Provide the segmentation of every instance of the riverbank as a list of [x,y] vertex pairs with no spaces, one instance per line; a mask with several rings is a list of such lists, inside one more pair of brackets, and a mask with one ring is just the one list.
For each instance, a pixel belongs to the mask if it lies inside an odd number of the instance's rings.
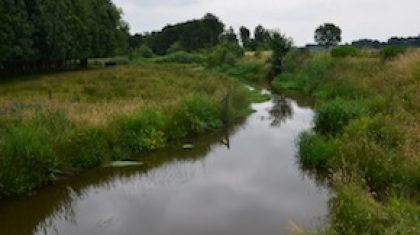
[[311,177],[307,177],[296,162],[297,149],[294,142],[299,133],[310,128],[314,113],[311,108],[284,94],[271,94],[271,100],[257,104],[253,103],[251,107],[255,112],[233,127],[191,139],[196,148],[186,151],[176,147],[133,156],[143,162],[143,166],[123,168],[96,168],[41,189],[33,196],[0,201],[0,226],[6,234],[106,234],[163,234],[180,234],[185,235],[208,234],[230,235],[232,234],[255,235],[289,234],[291,229],[297,225],[304,229],[313,230],[323,225],[323,219],[328,213],[329,189],[323,184],[319,184]]
[[334,57],[327,53],[311,53],[307,51],[291,52],[285,60],[284,73],[275,79],[272,85],[278,89],[296,90],[312,95],[317,101],[316,114],[314,122],[314,130],[301,134],[299,142],[300,160],[303,166],[313,170],[326,177],[336,193],[330,202],[331,211],[329,228],[321,233],[332,234],[417,234],[420,229],[420,122],[420,51],[411,50],[402,55],[398,55],[391,59],[386,58],[377,51],[360,51],[352,56],[340,58]]
[[[205,71],[193,65],[145,64],[141,66],[131,65],[102,69],[32,76],[2,82],[0,86],[0,197],[12,197],[24,195],[43,185],[52,183],[62,176],[75,173],[82,170],[98,166],[108,161],[129,159],[132,154],[152,151],[174,145],[181,145],[189,137],[206,133],[221,127],[228,121],[233,122],[245,117],[250,112],[249,105],[253,95],[238,82],[211,71]],[[228,103],[224,100],[229,97]]]

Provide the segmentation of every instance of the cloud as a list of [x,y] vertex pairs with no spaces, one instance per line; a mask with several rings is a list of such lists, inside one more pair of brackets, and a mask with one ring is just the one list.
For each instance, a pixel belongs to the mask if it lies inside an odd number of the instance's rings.
[[408,36],[420,34],[420,2],[416,0],[402,0],[396,1],[388,0],[289,0],[171,0],[114,0],[115,4],[124,10],[124,18],[130,25],[132,33],[158,30],[170,23],[176,23],[195,18],[201,18],[205,13],[210,12],[220,17],[227,26],[231,25],[237,29],[242,25],[253,28],[260,23],[268,28],[279,29],[292,37],[297,45],[302,45],[313,42],[313,32],[317,26],[325,22],[335,23],[343,29],[343,40],[347,42],[362,38],[372,38],[385,40],[392,36]]

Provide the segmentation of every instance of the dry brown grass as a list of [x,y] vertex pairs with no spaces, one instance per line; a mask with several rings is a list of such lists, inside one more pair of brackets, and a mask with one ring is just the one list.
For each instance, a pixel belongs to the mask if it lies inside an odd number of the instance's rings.
[[[159,110],[166,109],[174,106],[186,95],[196,91],[202,91],[222,96],[223,91],[219,89],[221,83],[226,83],[226,90],[229,86],[227,81],[214,74],[196,71],[189,67],[170,65],[144,65],[142,66],[127,66],[105,69],[85,71],[67,72],[27,77],[0,83],[0,111],[3,117],[8,115],[12,118],[20,117],[25,118],[29,117],[38,110],[58,110],[66,112],[71,120],[80,123],[97,126],[106,124],[119,115],[148,109]],[[51,92],[51,101],[49,96]]]

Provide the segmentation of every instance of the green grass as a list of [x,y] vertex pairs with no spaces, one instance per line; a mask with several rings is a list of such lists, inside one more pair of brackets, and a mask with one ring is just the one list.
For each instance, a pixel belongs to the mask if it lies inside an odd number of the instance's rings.
[[[107,69],[71,72],[34,76],[12,80],[0,84],[1,119],[0,132],[0,197],[12,197],[26,194],[43,185],[52,183],[60,177],[61,172],[75,172],[98,166],[108,161],[129,159],[132,154],[149,152],[170,146],[181,141],[185,138],[210,132],[223,126],[227,121],[234,122],[249,114],[249,103],[255,98],[241,83],[210,71],[198,71],[193,67],[177,65],[166,65],[144,64],[140,66],[125,66]],[[229,99],[228,104],[224,101],[227,95]]]
[[[313,132],[302,133],[299,140],[300,160],[303,165],[331,175],[329,180],[336,192],[331,201],[330,226],[322,233],[329,234],[418,234],[420,219],[420,201],[418,196],[420,192],[420,92],[420,85],[417,77],[420,66],[420,51],[412,50],[405,53],[394,50],[389,52],[393,60],[383,59],[385,49],[382,53],[362,51],[349,57],[347,52],[339,51],[337,58],[325,53],[310,53],[303,51],[295,52],[286,58],[284,73],[273,82],[273,86],[279,89],[285,89],[303,92],[313,96],[318,101]],[[342,57],[340,52],[347,55]]]

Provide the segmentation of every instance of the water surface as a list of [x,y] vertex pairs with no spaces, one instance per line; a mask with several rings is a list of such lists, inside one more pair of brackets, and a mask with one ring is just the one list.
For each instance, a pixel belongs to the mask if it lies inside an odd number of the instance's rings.
[[36,195],[26,198],[0,202],[0,234],[63,234],[68,235],[89,234],[94,235],[98,234],[190,235],[237,235],[272,235],[287,234],[292,224],[296,224],[305,229],[313,229],[320,225],[327,212],[328,190],[303,172],[297,164],[295,139],[300,132],[311,127],[314,112],[308,107],[300,107],[297,102],[282,95],[273,95],[273,99],[269,102],[252,106],[256,111],[241,125],[232,130],[222,132],[193,140],[196,148],[192,150],[173,149],[139,157],[146,163],[141,167],[122,169],[97,169],[41,190]]

